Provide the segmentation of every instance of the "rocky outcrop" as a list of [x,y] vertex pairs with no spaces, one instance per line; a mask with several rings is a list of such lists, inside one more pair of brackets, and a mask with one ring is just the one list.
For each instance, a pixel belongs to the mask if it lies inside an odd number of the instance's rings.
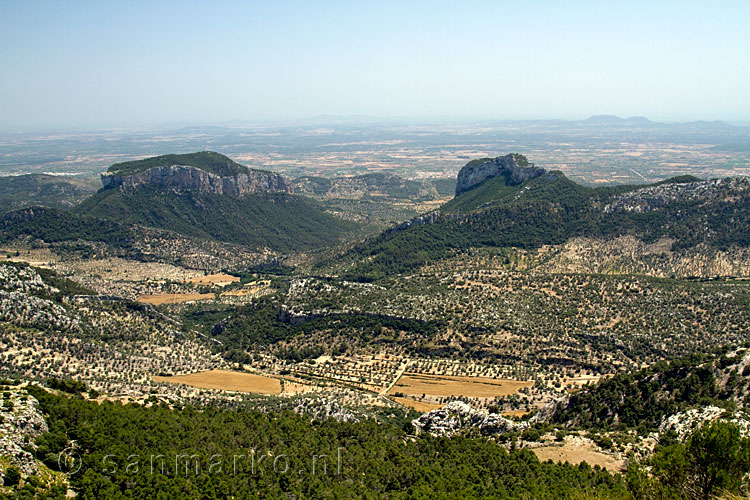
[[195,191],[229,195],[239,197],[244,195],[265,192],[273,192],[292,193],[292,186],[279,174],[257,170],[249,170],[249,173],[238,173],[234,175],[223,177],[196,167],[181,165],[170,166],[160,166],[130,175],[124,175],[116,173],[104,173],[101,177],[105,189],[112,189],[117,188],[123,191],[132,190],[143,185],[155,186],[176,192]]
[[21,326],[37,327],[45,330],[51,327],[62,331],[79,330],[81,324],[75,319],[70,317],[64,308],[50,300],[36,295],[37,294],[50,294],[60,291],[44,283],[40,275],[30,268],[20,268],[11,265],[1,264],[0,269],[0,321],[8,322]]
[[681,441],[685,441],[694,431],[703,425],[718,421],[738,426],[742,437],[750,437],[750,421],[738,413],[733,413],[727,410],[711,405],[703,407],[692,409],[665,417],[659,427],[659,433],[664,434],[668,432],[674,433]]
[[26,474],[32,474],[38,471],[35,456],[28,450],[35,450],[34,440],[49,430],[41,412],[38,401],[20,388],[10,388],[2,391],[2,422],[0,426],[0,457],[6,458],[12,463],[16,465]]
[[516,185],[544,174],[546,170],[534,166],[521,154],[510,154],[505,156],[483,160],[475,160],[469,163],[460,170],[457,179],[456,196],[477,186],[487,180],[499,176],[505,176],[507,185]]
[[[384,234],[389,234],[393,232],[400,231],[407,229],[413,226],[423,225],[428,224],[432,224],[439,220],[441,216],[440,210],[436,210],[416,217],[410,220],[404,222],[393,228],[386,230]],[[452,219],[456,217],[454,217],[449,215],[447,219]]]
[[412,421],[412,423],[418,432],[427,432],[434,435],[451,436],[464,432],[476,431],[485,436],[503,434],[515,430],[520,430],[529,426],[528,422],[515,422],[500,415],[474,409],[462,401],[453,401],[443,407],[427,413]]
[[571,399],[567,395],[551,401],[541,408],[531,417],[530,422],[534,423],[536,422],[549,423],[554,420],[554,416],[558,411],[567,407]]
[[667,182],[631,191],[618,196],[611,202],[602,208],[606,214],[620,210],[639,213],[653,211],[677,202],[712,201],[721,201],[736,202],[750,195],[750,177],[730,177],[729,178],[715,179],[693,182]]

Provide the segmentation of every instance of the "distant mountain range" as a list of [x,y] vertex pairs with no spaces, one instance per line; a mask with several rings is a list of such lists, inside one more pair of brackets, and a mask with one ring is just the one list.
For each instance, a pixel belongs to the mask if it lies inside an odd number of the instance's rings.
[[[132,227],[155,228],[200,240],[236,244],[253,250],[288,253],[331,247],[363,235],[363,222],[354,222],[338,202],[332,204],[326,200],[435,200],[455,187],[455,197],[438,209],[417,217],[359,242],[334,259],[342,258],[349,278],[370,280],[407,271],[474,247],[535,249],[545,245],[559,245],[578,237],[608,240],[628,235],[648,244],[666,238],[672,251],[701,247],[718,251],[750,247],[750,180],[742,177],[703,181],[686,175],[655,184],[590,188],[574,183],[561,172],[536,167],[520,154],[472,160],[459,172],[456,181],[410,181],[386,173],[337,178],[303,177],[292,181],[272,172],[247,168],[218,153],[202,152],[181,155],[167,155],[113,165],[102,177],[104,187],[91,196],[82,188],[46,176],[15,178],[0,186],[0,197],[33,192],[42,203],[47,193],[70,192],[72,198],[85,198],[82,202],[58,214],[38,209],[4,217],[4,239],[26,236],[57,241],[134,241]],[[617,121],[621,118],[592,116],[593,121]]]
[[685,127],[695,127],[697,126],[709,128],[730,128],[734,126],[722,121],[703,121],[683,122],[667,123],[650,121],[650,119],[640,116],[625,118],[619,117],[615,115],[593,115],[588,119],[576,122],[586,125],[607,126],[618,126],[641,127],[647,128],[650,127],[662,127],[666,126]]

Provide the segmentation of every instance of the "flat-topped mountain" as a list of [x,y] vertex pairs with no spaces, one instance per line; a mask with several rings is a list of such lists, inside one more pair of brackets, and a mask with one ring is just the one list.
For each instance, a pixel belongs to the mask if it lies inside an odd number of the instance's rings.
[[206,151],[179,155],[173,154],[115,164],[110,167],[101,177],[105,189],[131,190],[144,185],[161,188],[176,192],[195,191],[218,194],[224,194],[237,197],[262,192],[292,193],[292,188],[282,176],[268,171],[252,169],[237,163],[225,156],[214,152]]
[[329,213],[315,200],[291,194],[290,184],[280,175],[266,171],[250,169],[220,154],[211,152],[199,152],[189,154],[161,156],[112,165],[102,177],[104,187],[72,210],[78,216],[167,230],[189,237],[243,245],[253,249],[268,249],[281,252],[287,252],[320,247],[338,243],[345,234],[358,229],[358,225],[341,219]]

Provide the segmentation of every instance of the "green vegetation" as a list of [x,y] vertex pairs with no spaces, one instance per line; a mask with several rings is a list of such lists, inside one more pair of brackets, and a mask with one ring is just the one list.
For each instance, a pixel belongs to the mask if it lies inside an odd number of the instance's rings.
[[71,394],[80,394],[89,390],[85,383],[71,379],[66,379],[50,378],[45,380],[45,385],[52,389],[59,390]]
[[434,178],[430,180],[432,184],[436,189],[438,193],[441,197],[451,196],[455,194],[456,186],[457,182],[455,176],[450,178]]
[[465,165],[470,167],[479,165],[495,160],[495,158],[485,157],[484,158],[480,158],[472,160],[471,160]]
[[81,499],[116,498],[243,498],[259,495],[268,499],[294,495],[298,498],[502,498],[575,499],[581,493],[598,494],[613,498],[629,498],[624,481],[596,468],[540,463],[529,450],[507,451],[487,439],[423,437],[409,440],[400,425],[377,424],[373,419],[354,424],[333,420],[313,421],[291,413],[264,413],[208,407],[172,410],[161,404],[148,408],[132,404],[86,402],[82,399],[55,396],[33,387],[29,391],[40,401],[54,438],[44,438],[45,451],[53,456],[74,440],[83,467],[69,478]]
[[356,246],[345,255],[343,259],[356,265],[346,273],[349,278],[370,280],[410,271],[424,264],[448,257],[457,251],[482,247],[535,249],[543,245],[560,244],[575,236],[609,238],[624,235],[632,235],[650,243],[662,237],[675,238],[674,249],[689,248],[702,243],[720,249],[726,249],[734,245],[750,247],[750,197],[742,196],[739,200],[701,199],[673,200],[653,210],[602,210],[616,196],[643,186],[623,186],[612,188],[589,188],[576,184],[559,172],[549,172],[516,186],[508,186],[502,176],[491,179],[457,197],[443,206],[431,221],[401,229],[391,230]]
[[239,164],[227,157],[218,153],[207,151],[183,154],[172,154],[113,164],[107,171],[112,174],[125,175],[131,175],[157,167],[177,165],[190,166],[224,177],[232,176],[243,173],[247,174],[251,170],[247,167]]
[[325,212],[314,202],[303,197],[279,193],[254,194],[238,197],[209,193],[189,192],[179,195],[165,193],[157,188],[143,186],[131,192],[124,193],[117,190],[102,190],[75,208],[75,213],[115,222],[124,222],[174,231],[186,236],[240,244],[255,248],[267,248],[284,252],[315,248],[337,243],[344,235],[356,229],[357,224],[339,219]]
[[3,472],[3,486],[15,486],[19,484],[21,477],[21,472],[19,468],[15,465],[11,465]]
[[678,183],[688,183],[697,182],[701,180],[701,179],[692,175],[680,175],[652,184],[652,185],[656,186],[660,185]]
[[[432,338],[445,326],[439,322],[382,316],[374,314],[346,313],[297,318],[283,317],[280,300],[274,296],[261,298],[252,304],[233,308],[218,308],[207,306],[195,306],[185,312],[183,316],[186,326],[197,329],[220,341],[220,345],[214,344],[214,348],[221,350],[226,358],[233,361],[243,361],[249,358],[244,350],[272,345],[300,337],[304,339],[316,333],[335,332],[338,343],[330,349],[337,349],[341,342],[347,342],[351,345],[366,345],[384,341],[384,336],[391,338],[394,334],[385,332],[408,332],[411,337],[403,342],[411,342],[415,337]],[[276,352],[281,359],[298,360],[323,355],[320,345],[297,348],[282,347]]]
[[[527,157],[524,155],[516,153],[511,154],[517,165],[522,167],[526,167],[531,165],[528,161]],[[469,161],[466,165],[470,167],[479,165],[496,160],[496,158],[485,157]]]
[[74,241],[78,239],[89,241],[99,241],[116,246],[131,246],[134,236],[133,232],[125,225],[112,221],[99,219],[52,208],[36,207],[7,214],[0,222],[0,241],[8,242],[20,237],[25,236],[50,242]]
[[553,415],[555,422],[577,427],[606,429],[629,428],[638,428],[645,432],[655,430],[664,417],[695,407],[711,404],[726,406],[728,399],[719,388],[713,373],[713,363],[710,357],[696,355],[667,362],[659,362],[638,372],[621,374],[602,380],[595,386],[572,395],[567,406]]
[[750,438],[742,436],[740,428],[735,424],[718,421],[702,425],[688,438],[687,442],[662,445],[648,462],[651,467],[651,476],[638,467],[631,467],[628,473],[628,482],[636,499],[651,499],[655,498],[708,500],[722,496],[746,493],[743,489],[743,483],[750,468]]

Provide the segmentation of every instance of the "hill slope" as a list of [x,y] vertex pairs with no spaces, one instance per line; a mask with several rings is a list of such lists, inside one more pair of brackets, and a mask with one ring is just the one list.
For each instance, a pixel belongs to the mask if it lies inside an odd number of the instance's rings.
[[82,258],[118,257],[146,262],[157,261],[202,270],[231,269],[244,269],[253,264],[265,261],[270,256],[239,245],[189,237],[170,231],[84,216],[62,210],[43,207],[32,207],[24,209],[12,211],[0,217],[0,243],[7,244],[37,245],[42,241],[57,254]]
[[71,207],[91,194],[95,190],[84,182],[57,176],[41,174],[28,174],[24,175],[0,177],[0,213],[36,205],[40,205],[58,208]]
[[179,194],[168,192],[153,186],[144,186],[132,191],[123,192],[115,189],[103,190],[85,201],[73,210],[76,214],[170,230],[188,236],[239,244],[257,248],[267,248],[283,252],[303,250],[337,243],[342,236],[358,227],[356,224],[338,219],[324,211],[312,201],[297,196],[280,193],[264,193],[236,197],[211,193],[189,192]]
[[664,417],[690,409],[712,404],[733,408],[745,408],[750,402],[748,387],[750,383],[750,354],[744,347],[720,356],[696,355],[667,362],[660,362],[636,372],[621,374],[602,380],[596,385],[573,394],[569,400],[560,402],[551,414],[551,421],[577,427],[622,428],[640,427],[650,430],[656,429]]

